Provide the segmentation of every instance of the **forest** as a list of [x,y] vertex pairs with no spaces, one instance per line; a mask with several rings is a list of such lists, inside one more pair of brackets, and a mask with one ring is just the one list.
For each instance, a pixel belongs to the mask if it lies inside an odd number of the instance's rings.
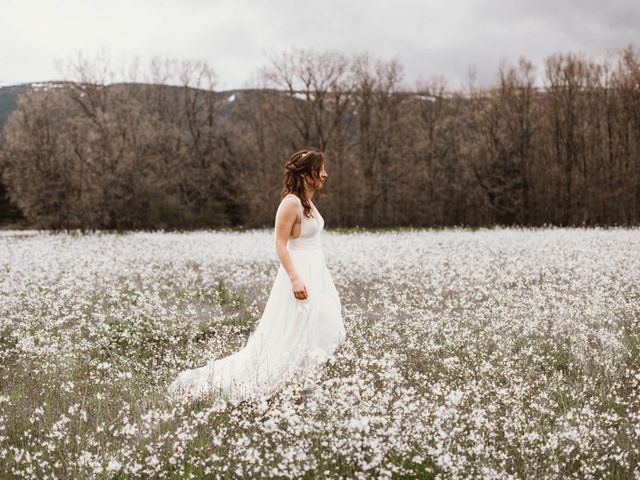
[[545,58],[541,72],[523,56],[513,65],[501,63],[494,86],[478,88],[472,67],[464,87],[453,91],[441,76],[406,87],[402,63],[396,60],[383,60],[366,53],[350,56],[339,53],[296,50],[273,55],[268,65],[257,69],[251,88],[218,92],[215,68],[206,62],[152,58],[145,72],[135,67],[116,80],[116,71],[106,59],[79,57],[66,65],[66,79],[39,84],[20,93],[0,135],[0,222],[12,224],[20,220],[33,228],[100,230],[234,228],[271,228],[281,189],[285,161],[299,148],[314,148],[324,151],[328,181],[316,198],[329,227],[562,226],[638,225],[640,221],[640,52],[631,44],[598,62],[576,53],[556,53]]

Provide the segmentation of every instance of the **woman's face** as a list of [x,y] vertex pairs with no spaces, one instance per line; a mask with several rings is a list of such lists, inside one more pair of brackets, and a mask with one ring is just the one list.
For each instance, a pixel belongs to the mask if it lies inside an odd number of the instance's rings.
[[320,171],[320,187],[321,189],[324,185],[324,183],[328,175],[324,167],[324,164],[323,164]]
[[323,164],[320,170],[318,179],[315,179],[311,177],[307,177],[307,183],[313,185],[314,189],[317,190],[321,190],[328,175],[325,169]]

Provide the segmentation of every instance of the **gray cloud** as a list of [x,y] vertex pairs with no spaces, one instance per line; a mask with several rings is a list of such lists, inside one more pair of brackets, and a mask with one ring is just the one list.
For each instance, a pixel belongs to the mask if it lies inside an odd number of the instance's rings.
[[365,51],[387,60],[397,56],[405,68],[406,84],[437,75],[446,76],[450,88],[459,88],[471,65],[475,65],[479,85],[488,85],[495,81],[500,61],[515,63],[521,54],[542,69],[543,59],[554,52],[580,52],[595,60],[603,58],[607,51],[622,48],[640,38],[640,3],[617,0],[605,2],[593,0],[520,0],[440,0],[352,1],[326,0],[322,2],[275,0],[267,2],[244,0],[172,0],[128,2],[124,0],[97,1],[4,0],[0,20],[0,83],[5,84],[58,78],[54,60],[68,58],[80,50],[90,54],[105,46],[116,60],[139,56],[144,60],[156,54],[174,58],[207,59],[219,76],[219,89],[244,87],[256,69],[268,62],[266,52],[298,48],[333,49],[348,55]]

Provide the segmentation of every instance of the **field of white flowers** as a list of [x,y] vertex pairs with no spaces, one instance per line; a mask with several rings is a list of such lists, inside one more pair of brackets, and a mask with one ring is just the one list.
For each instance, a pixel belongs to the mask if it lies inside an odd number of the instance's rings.
[[166,386],[180,370],[204,365],[208,359],[227,355],[242,347],[260,317],[279,264],[273,246],[273,231],[103,234],[0,233],[0,478],[391,478],[640,478],[640,229],[465,230],[368,232],[323,232],[323,249],[342,302],[347,341],[317,377],[289,384],[270,401],[231,405],[218,398],[174,401],[165,396]]

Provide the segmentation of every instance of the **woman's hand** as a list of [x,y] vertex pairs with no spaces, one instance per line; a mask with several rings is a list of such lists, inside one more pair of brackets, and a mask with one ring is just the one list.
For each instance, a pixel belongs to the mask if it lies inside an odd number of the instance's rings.
[[292,282],[292,285],[295,298],[300,300],[307,299],[308,295],[306,287],[301,279],[296,279],[296,280]]

